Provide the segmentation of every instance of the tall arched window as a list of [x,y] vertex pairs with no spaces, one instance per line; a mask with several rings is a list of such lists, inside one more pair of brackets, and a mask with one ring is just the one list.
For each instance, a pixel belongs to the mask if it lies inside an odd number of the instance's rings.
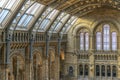
[[[96,32],[96,50],[100,50],[109,51],[109,50],[116,51],[117,49],[117,30],[111,29],[111,26],[109,24],[105,24],[104,26],[103,24],[103,27],[98,29]],[[114,31],[113,32],[113,30],[114,30]]]
[[87,32],[81,32],[80,35],[80,50],[83,50],[88,51],[89,49],[89,33]]
[[112,50],[115,50],[113,51],[117,50],[117,36],[116,32],[112,32]]
[[110,26],[107,24],[103,26],[103,49],[106,50],[110,50]]
[[101,50],[102,45],[101,47],[102,44],[102,40],[101,42],[102,38],[101,40],[102,35],[101,37],[101,32],[97,32],[96,35],[96,44],[97,50]]
[[85,35],[85,50],[88,50],[89,48],[89,34],[87,32]]
[[84,33],[80,33],[80,50],[84,50]]

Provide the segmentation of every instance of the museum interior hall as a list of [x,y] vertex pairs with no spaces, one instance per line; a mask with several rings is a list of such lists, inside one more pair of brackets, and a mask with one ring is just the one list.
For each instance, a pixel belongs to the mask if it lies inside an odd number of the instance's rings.
[[120,80],[120,0],[0,0],[0,80]]

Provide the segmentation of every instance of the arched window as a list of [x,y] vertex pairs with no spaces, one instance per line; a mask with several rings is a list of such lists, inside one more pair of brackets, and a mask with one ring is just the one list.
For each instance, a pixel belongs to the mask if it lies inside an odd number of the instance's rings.
[[111,75],[111,68],[108,64],[107,69],[107,76],[110,77]]
[[71,65],[69,68],[69,75],[72,76],[73,76],[73,67]]
[[102,44],[102,40],[101,42],[102,38],[101,40],[102,35],[101,37],[101,32],[97,32],[96,35],[96,46],[97,50],[101,50],[102,45],[101,47]]
[[96,65],[96,76],[99,76],[100,74],[100,70],[99,65]]
[[89,33],[85,32],[81,32],[80,35],[80,50],[83,50],[88,51],[89,49]]
[[83,67],[84,66],[80,65],[79,66],[80,75],[83,75]]
[[84,50],[84,33],[80,33],[80,50]]
[[117,36],[116,32],[112,32],[112,49],[113,51],[117,50]]
[[85,50],[87,51],[89,48],[89,34],[87,32],[85,35]]
[[112,76],[115,77],[116,77],[117,73],[116,75],[116,66],[113,66],[112,69],[112,73],[113,71]]
[[89,70],[89,66],[87,65],[85,65],[85,71],[84,69],[85,73],[85,76],[88,76]]
[[110,50],[110,26],[107,24],[103,26],[103,49],[106,50]]
[[103,64],[101,70],[101,75],[104,76],[105,76],[105,66]]

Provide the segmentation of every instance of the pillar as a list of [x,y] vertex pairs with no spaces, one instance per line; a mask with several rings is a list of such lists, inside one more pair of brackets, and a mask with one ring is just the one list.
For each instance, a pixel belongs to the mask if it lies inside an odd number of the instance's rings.
[[107,80],[107,65],[105,65],[105,79]]
[[90,46],[89,50],[90,48],[89,55],[89,59],[90,63],[89,66],[90,64],[90,69],[89,74],[90,80],[93,80],[95,76],[94,73],[95,72],[94,69],[95,69],[94,64],[94,58],[93,47],[94,49],[93,37],[94,37],[92,33],[90,36],[90,43],[89,48]]
[[113,76],[112,75],[113,71],[112,70],[112,65],[110,66],[111,68],[111,80],[112,80]]
[[85,64],[81,64],[83,65],[83,80],[85,76],[84,77],[85,73]]
[[100,64],[99,68],[100,66],[100,78],[99,76],[100,80],[101,80],[102,76],[101,73],[102,75],[102,69]]

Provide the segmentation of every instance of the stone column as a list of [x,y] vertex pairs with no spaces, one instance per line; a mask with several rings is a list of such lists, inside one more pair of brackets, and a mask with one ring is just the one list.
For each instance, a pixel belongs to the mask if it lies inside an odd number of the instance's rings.
[[54,73],[55,71],[54,75],[55,73],[54,77],[55,75],[55,80],[59,80],[59,77],[60,73],[59,75],[60,69],[60,65],[59,56],[56,56],[55,67],[54,71],[55,69]]
[[32,80],[33,78],[32,65],[32,61],[27,60],[25,63],[25,78],[23,79],[28,80]]
[[48,69],[49,71],[48,64],[48,59],[46,59],[45,62],[45,80],[49,80],[49,74],[47,73],[49,73]]
[[83,64],[83,80],[84,80],[84,79],[85,75],[84,77],[85,73],[85,64]]
[[101,76],[102,72],[101,68],[102,69],[100,64],[99,68],[100,66],[100,80],[101,80],[102,76],[102,74]]
[[90,75],[89,76],[91,80],[93,80],[94,76],[94,68],[95,70],[94,65],[94,55],[92,54],[91,53],[89,58],[90,62],[90,69],[89,73]]
[[105,79],[107,80],[107,65],[105,65]]
[[42,69],[42,80],[48,80],[48,65],[47,67],[48,63],[48,62],[46,58],[43,58]]
[[113,71],[112,70],[112,65],[110,66],[111,68],[111,80],[112,80],[113,77],[112,76]]
[[117,60],[118,64],[117,71],[116,75],[117,73],[117,77],[115,77],[119,79],[117,80],[120,80],[120,36],[118,36],[117,39],[117,44],[118,42],[117,47],[118,51]]

